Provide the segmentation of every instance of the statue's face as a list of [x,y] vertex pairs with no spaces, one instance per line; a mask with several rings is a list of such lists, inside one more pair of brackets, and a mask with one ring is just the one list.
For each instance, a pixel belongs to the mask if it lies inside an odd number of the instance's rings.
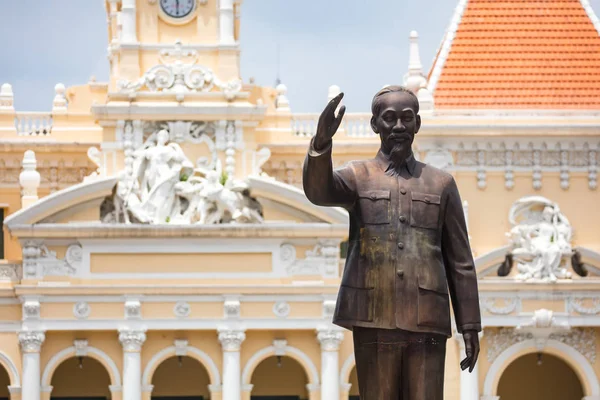
[[157,141],[158,145],[164,145],[168,142],[169,138],[169,133],[168,135],[167,131],[162,130],[158,132],[157,137]]
[[410,153],[415,134],[419,131],[421,125],[421,121],[420,117],[415,110],[414,98],[409,94],[404,92],[390,92],[381,96],[380,101],[380,106],[378,115],[374,115],[371,120],[371,125],[374,131],[379,134],[382,145],[382,150],[397,161],[402,161],[406,159]]

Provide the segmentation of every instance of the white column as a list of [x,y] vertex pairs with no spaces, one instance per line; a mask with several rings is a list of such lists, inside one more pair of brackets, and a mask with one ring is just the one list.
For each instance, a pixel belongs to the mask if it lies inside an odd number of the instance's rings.
[[220,0],[220,15],[219,19],[220,27],[220,45],[231,45],[235,44],[234,35],[234,13],[233,0]]
[[[468,369],[460,371],[460,400],[479,400],[479,377],[478,370],[479,360],[475,366],[471,374]],[[456,334],[454,338],[458,341],[460,348],[460,360],[464,359],[466,356],[464,340],[462,334]]]
[[241,344],[245,339],[245,332],[237,330],[220,329],[218,333],[218,338],[221,343],[223,350],[223,381],[222,400],[241,400],[241,377],[240,354]]
[[133,43],[137,42],[136,23],[136,0],[122,0],[121,14],[122,30],[122,43]]
[[318,329],[317,338],[321,345],[321,400],[338,400],[340,397],[339,360],[339,348],[344,336],[341,331],[327,328],[328,329]]
[[141,400],[142,396],[141,379],[142,379],[141,368],[141,348],[146,339],[146,334],[142,331],[124,330],[119,332],[119,340],[123,347],[123,379],[122,400]]
[[26,331],[19,333],[18,338],[20,343],[22,355],[22,400],[40,400],[41,379],[40,372],[40,355],[41,347],[45,339],[45,333],[38,331]]

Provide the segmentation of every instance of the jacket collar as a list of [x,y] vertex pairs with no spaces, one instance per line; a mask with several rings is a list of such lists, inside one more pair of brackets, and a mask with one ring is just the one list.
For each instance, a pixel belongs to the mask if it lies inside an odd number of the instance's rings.
[[383,171],[386,172],[394,167],[397,170],[405,166],[410,175],[414,177],[417,162],[413,155],[412,151],[403,164],[399,168],[393,166],[392,162],[386,154],[380,149],[377,153],[376,160]]

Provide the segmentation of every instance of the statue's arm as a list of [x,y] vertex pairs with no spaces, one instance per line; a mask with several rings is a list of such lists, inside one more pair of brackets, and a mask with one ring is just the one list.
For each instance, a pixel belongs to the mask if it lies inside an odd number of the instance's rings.
[[322,206],[338,206],[347,208],[351,208],[355,201],[356,197],[356,189],[354,173],[352,167],[349,165],[339,169],[333,170],[331,152],[332,154],[332,147],[331,142],[322,150],[314,149],[314,137],[310,143],[308,153],[305,160],[303,168],[303,183],[304,191],[307,197],[312,203]]
[[451,177],[442,196],[446,198],[445,214],[442,231],[442,251],[449,289],[458,331],[461,333],[468,330],[481,331],[481,318],[479,304],[478,287],[475,266],[468,238],[468,234],[461,200],[455,180]]

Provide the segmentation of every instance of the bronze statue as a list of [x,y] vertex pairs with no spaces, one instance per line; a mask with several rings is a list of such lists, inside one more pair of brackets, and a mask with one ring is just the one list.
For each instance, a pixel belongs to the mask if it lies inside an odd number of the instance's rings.
[[332,138],[340,125],[345,111],[344,106],[334,115],[344,93],[331,100],[320,116],[316,134],[311,140],[303,171],[304,192],[310,201],[320,206],[339,206],[348,209],[350,222],[348,254],[332,323],[353,331],[355,359],[361,400],[442,400],[446,338],[451,337],[450,296],[452,301],[457,330],[463,335],[467,357],[461,362],[461,369],[472,371],[478,359],[481,324],[476,273],[470,248],[462,205],[456,183],[450,174],[415,160],[411,146],[421,124],[418,99],[410,90],[400,86],[388,86],[377,93],[373,99],[371,127],[380,136],[381,146],[375,158],[363,161],[354,161],[339,169],[332,169]]

